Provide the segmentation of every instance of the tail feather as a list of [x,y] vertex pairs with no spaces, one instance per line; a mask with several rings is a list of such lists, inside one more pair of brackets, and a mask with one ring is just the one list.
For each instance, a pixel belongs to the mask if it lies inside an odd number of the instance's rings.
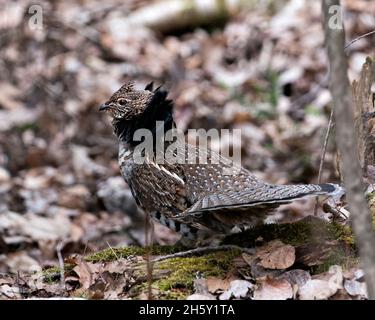
[[337,184],[326,183],[324,184],[319,184],[323,192],[326,192],[326,194],[336,199],[338,199],[342,197],[345,193],[345,189],[341,186]]
[[289,185],[266,185],[260,189],[247,189],[239,191],[227,191],[224,193],[211,194],[197,201],[189,210],[189,214],[196,214],[208,211],[227,209],[254,207],[262,206],[266,205],[273,209],[282,204],[307,197],[327,195],[335,198],[339,198],[345,193],[343,188],[339,185],[326,183],[328,184]]
[[343,188],[336,184],[327,183],[323,184],[318,184],[296,185],[283,185],[275,186],[276,190],[276,197],[282,199],[288,199],[292,200],[312,196],[317,196],[324,195],[331,196],[337,198],[342,196],[345,192]]

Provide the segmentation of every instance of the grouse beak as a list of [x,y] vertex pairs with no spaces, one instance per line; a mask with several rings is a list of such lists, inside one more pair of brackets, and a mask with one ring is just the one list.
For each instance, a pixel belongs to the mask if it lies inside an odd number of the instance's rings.
[[99,106],[99,111],[104,111],[109,109],[111,107],[107,104],[103,104]]

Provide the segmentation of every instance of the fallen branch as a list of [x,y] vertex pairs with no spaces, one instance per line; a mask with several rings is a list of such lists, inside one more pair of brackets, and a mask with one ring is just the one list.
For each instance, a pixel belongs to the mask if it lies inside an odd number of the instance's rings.
[[220,245],[218,246],[208,246],[189,250],[162,256],[154,259],[152,262],[157,262],[169,259],[175,258],[186,257],[194,255],[206,254],[211,252],[229,250],[239,250],[249,254],[253,254],[255,253],[254,249],[241,247],[236,245]]

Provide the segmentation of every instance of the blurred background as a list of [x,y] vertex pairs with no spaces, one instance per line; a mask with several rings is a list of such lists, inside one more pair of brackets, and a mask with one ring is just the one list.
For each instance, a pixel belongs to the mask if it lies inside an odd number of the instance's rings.
[[[317,183],[321,155],[331,109],[331,97],[327,88],[328,74],[321,22],[320,1],[295,0],[237,1],[200,1],[178,0],[164,1],[120,0],[42,1],[2,1],[0,5],[0,272],[37,270],[56,263],[56,245],[60,247],[64,256],[73,253],[84,254],[111,246],[144,244],[144,220],[120,174],[117,161],[117,140],[106,116],[98,112],[98,106],[127,80],[133,80],[139,88],[152,81],[167,88],[175,102],[175,119],[179,128],[218,128],[241,129],[242,164],[261,178],[273,183]],[[347,42],[375,29],[375,2],[370,0],[343,0]],[[355,42],[347,48],[351,79],[356,79],[367,55],[374,55],[374,34]],[[275,214],[275,221],[291,221],[313,213],[314,200],[291,204]],[[321,182],[339,182],[333,131],[329,140]],[[163,244],[175,241],[179,237],[159,225],[155,225],[155,242]],[[325,215],[320,208],[317,214]]]

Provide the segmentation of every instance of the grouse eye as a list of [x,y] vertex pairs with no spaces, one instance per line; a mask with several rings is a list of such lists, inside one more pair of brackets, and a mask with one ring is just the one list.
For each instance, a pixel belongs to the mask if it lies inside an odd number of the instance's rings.
[[121,98],[117,100],[117,103],[120,105],[124,106],[126,104],[127,100],[123,98]]

